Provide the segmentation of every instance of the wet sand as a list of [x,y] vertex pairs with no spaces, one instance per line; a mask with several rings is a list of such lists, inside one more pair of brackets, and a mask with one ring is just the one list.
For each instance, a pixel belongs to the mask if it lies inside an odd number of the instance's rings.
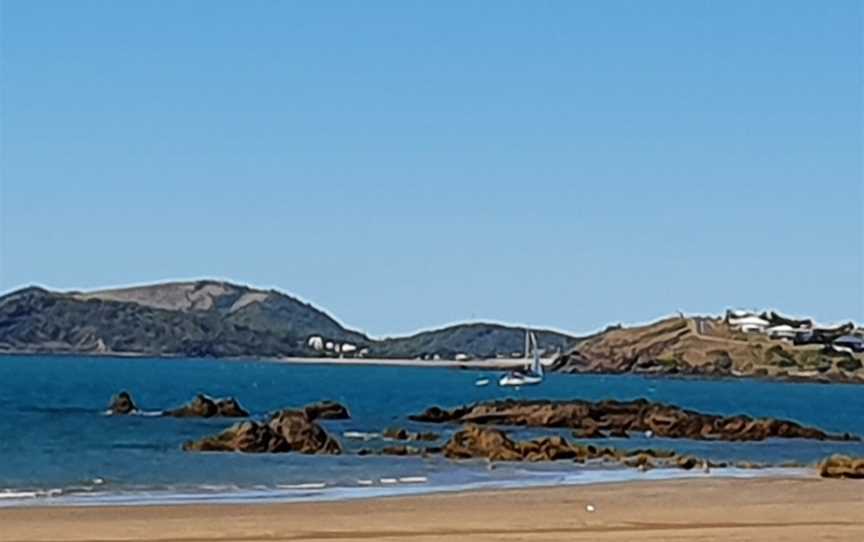
[[477,541],[743,541],[747,540],[804,542],[813,540],[864,541],[864,481],[807,479],[729,479],[646,482],[501,491],[474,492],[322,503],[59,508],[43,507],[0,509],[0,540],[5,542],[68,541],[162,541],[193,542],[216,541],[424,541],[466,540]]

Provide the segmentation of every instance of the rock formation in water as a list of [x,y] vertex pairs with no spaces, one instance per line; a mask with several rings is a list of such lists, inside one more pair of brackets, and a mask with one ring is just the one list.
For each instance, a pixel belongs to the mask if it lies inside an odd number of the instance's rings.
[[187,442],[183,446],[184,451],[203,452],[283,453],[292,452],[306,454],[341,454],[341,445],[319,425],[309,418],[305,412],[293,410],[283,410],[274,414],[264,423],[248,420],[234,425],[214,436]]
[[177,417],[183,418],[188,417],[199,417],[203,418],[218,417],[248,417],[249,413],[241,407],[238,401],[233,398],[227,398],[213,399],[202,394],[198,394],[193,400],[179,408],[162,412],[164,416]]
[[114,415],[127,415],[138,411],[138,407],[133,400],[131,394],[126,391],[122,391],[112,397],[112,398],[109,408],[109,414]]
[[726,463],[715,463],[691,456],[678,456],[674,451],[649,449],[641,450],[622,450],[568,442],[565,438],[558,436],[543,437],[527,441],[514,441],[505,433],[498,429],[473,425],[467,425],[453,435],[443,448],[444,456],[451,459],[462,459],[483,458],[492,461],[527,461],[534,462],[568,460],[579,462],[598,460],[617,463],[634,468],[645,470],[658,467],[675,467],[689,470],[695,467],[726,467]]
[[848,434],[832,435],[815,428],[801,426],[795,422],[770,418],[752,418],[746,415],[724,416],[705,414],[671,405],[640,399],[632,401],[618,401],[610,400],[597,402],[583,401],[510,400],[479,403],[448,411],[433,407],[418,415],[411,416],[411,420],[435,423],[453,422],[489,425],[509,425],[574,429],[579,437],[586,434],[599,435],[601,431],[614,435],[623,436],[630,432],[650,432],[658,437],[734,441],[759,441],[768,438],[792,438],[847,441],[859,438]]
[[311,404],[304,407],[304,411],[310,420],[324,419],[341,420],[350,419],[350,414],[347,408],[342,404],[332,401],[323,401]]
[[854,458],[843,455],[833,455],[822,462],[819,466],[819,472],[822,477],[829,478],[847,478],[864,479],[864,458]]
[[411,441],[435,441],[441,438],[439,434],[431,432],[410,432],[403,428],[390,427],[385,429],[381,434],[383,438],[392,440]]

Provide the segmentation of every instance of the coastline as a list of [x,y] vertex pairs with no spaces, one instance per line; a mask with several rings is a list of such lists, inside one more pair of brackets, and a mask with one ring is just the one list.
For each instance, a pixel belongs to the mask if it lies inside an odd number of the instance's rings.
[[[85,358],[102,359],[188,361],[206,360],[211,361],[267,363],[282,364],[344,366],[349,367],[364,366],[426,368],[446,368],[460,370],[495,371],[505,371],[525,366],[526,362],[523,358],[502,358],[458,361],[454,360],[420,360],[413,358],[343,358],[321,357],[235,357],[231,356],[219,357],[188,357],[177,355],[157,355],[134,352],[95,352],[89,353],[63,352],[46,353],[42,352],[8,352],[0,352],[0,357],[21,358],[44,356],[63,358]],[[568,376],[590,375],[605,376],[643,377],[649,379],[728,381],[751,381],[804,384],[835,385],[864,385],[864,375],[852,378],[826,378],[821,375],[807,375],[793,374],[782,377],[738,372],[720,375],[716,374],[645,372],[586,371],[581,372],[551,371],[552,374]],[[550,364],[544,360],[544,365]]]
[[22,542],[42,540],[78,542],[94,540],[159,541],[228,540],[266,541],[359,540],[526,540],[530,541],[599,540],[733,540],[864,540],[864,493],[861,481],[774,477],[743,479],[724,478],[628,482],[559,487],[457,492],[333,502],[262,504],[224,504],[130,507],[29,507],[0,509],[0,540]]

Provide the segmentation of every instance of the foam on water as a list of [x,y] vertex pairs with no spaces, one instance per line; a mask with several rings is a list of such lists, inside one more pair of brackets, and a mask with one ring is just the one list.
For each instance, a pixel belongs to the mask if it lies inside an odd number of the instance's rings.
[[355,486],[328,486],[325,482],[288,485],[243,487],[206,485],[196,488],[171,489],[167,488],[129,491],[78,492],[55,489],[44,491],[22,491],[0,490],[0,507],[29,506],[145,506],[213,503],[240,504],[244,503],[319,502],[362,499],[389,496],[403,496],[468,491],[551,487],[643,481],[698,479],[773,477],[802,478],[814,476],[809,469],[775,468],[757,470],[728,468],[714,470],[710,473],[665,469],[642,472],[631,469],[598,470],[582,469],[577,472],[565,471],[538,473],[527,470],[521,471],[522,476],[510,479],[477,481],[457,483],[435,483],[424,477],[383,478],[377,481],[359,480]]

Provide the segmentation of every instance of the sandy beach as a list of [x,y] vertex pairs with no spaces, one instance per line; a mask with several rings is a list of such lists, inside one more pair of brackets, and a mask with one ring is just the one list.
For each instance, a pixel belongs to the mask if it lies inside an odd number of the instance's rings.
[[729,479],[650,482],[433,495],[324,503],[186,506],[57,508],[47,507],[0,509],[0,540],[5,542],[70,541],[262,541],[433,541],[456,540],[487,541],[631,541],[703,540],[708,541],[810,541],[815,540],[864,541],[864,482],[812,479]]

